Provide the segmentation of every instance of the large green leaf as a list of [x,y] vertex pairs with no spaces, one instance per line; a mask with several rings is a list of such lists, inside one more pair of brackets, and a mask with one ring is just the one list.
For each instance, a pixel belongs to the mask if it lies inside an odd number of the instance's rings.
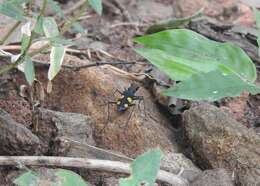
[[88,1],[90,5],[96,12],[97,13],[100,15],[102,14],[102,0],[88,0]]
[[154,51],[153,49],[162,50],[158,55],[153,58],[149,56],[149,60],[154,64],[161,64],[160,58],[166,56],[166,55],[180,58],[184,61],[177,61],[187,65],[192,69],[197,69],[195,66],[199,67],[200,65],[202,67],[200,71],[205,72],[215,67],[220,70],[224,72],[231,71],[237,73],[242,78],[246,79],[252,83],[256,78],[256,69],[253,63],[243,50],[237,47],[230,43],[220,43],[210,40],[205,37],[190,30],[184,29],[176,29],[164,31],[150,35],[140,37],[135,39],[136,42],[143,44],[146,49],[150,49],[151,52],[147,51],[144,56],[142,52],[138,52],[146,58],[150,55],[152,56]]
[[167,90],[162,94],[170,96],[175,96],[179,98],[194,100],[203,100],[214,101],[228,96],[232,97],[240,95],[244,90],[246,90],[251,93],[254,94],[260,93],[260,87],[255,86],[253,83],[247,81],[243,81],[239,76],[233,73],[229,74],[225,74],[217,70],[206,73],[200,73],[192,75],[191,77],[185,80],[173,87]]
[[217,69],[222,69],[220,70],[226,73],[230,72],[231,71],[222,64],[212,59],[209,61],[200,61],[196,59],[192,60],[179,57],[175,56],[158,49],[143,48],[139,48],[135,51],[147,59],[158,68],[168,75],[170,78],[177,81],[184,80],[190,77],[191,75],[202,72],[208,72]]
[[51,80],[57,75],[61,68],[62,63],[65,55],[65,47],[63,46],[59,46],[57,47],[53,47],[51,48],[50,61],[50,66],[48,72],[48,79]]
[[142,184],[140,183],[145,183],[149,186],[153,186],[157,176],[158,170],[159,172],[160,164],[161,156],[162,156],[161,152],[159,149],[155,149],[147,152],[137,157],[131,165],[132,173],[130,177],[124,179],[120,179],[119,184],[120,182],[120,186],[138,186]]

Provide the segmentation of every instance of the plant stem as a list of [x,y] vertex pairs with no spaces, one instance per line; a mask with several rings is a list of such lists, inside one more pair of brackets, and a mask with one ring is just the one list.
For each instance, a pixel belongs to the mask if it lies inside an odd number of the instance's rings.
[[0,42],[0,45],[3,45],[11,35],[21,23],[21,21],[17,21],[10,29],[3,38]]
[[85,4],[83,4],[78,14],[73,17],[72,18],[68,20],[68,22],[64,24],[61,30],[62,35],[63,34],[72,27],[73,23],[75,23],[77,20],[84,12],[85,6],[86,8]]
[[[35,31],[34,33],[33,31],[30,37],[29,45],[28,46],[25,50],[15,62],[5,66],[4,67],[0,69],[0,75],[5,73],[12,69],[17,67],[19,64],[23,63],[24,59],[24,58],[27,54],[34,38],[36,35]],[[46,8],[47,2],[47,0],[43,0],[39,16],[43,16]],[[21,23],[19,23],[16,27],[20,24]],[[29,56],[31,56],[30,54],[29,52]],[[14,26],[13,29],[15,29]]]
[[47,0],[44,0],[42,3],[42,4],[39,16],[43,16],[44,15],[47,4]]

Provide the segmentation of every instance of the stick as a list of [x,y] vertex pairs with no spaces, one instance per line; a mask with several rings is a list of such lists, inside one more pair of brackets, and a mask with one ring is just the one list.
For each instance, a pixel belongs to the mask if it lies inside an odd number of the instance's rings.
[[[134,61],[132,62],[102,62],[92,63],[80,65],[70,65],[62,64],[63,69],[64,68],[71,69],[77,71],[81,69],[93,67],[107,65],[118,65],[123,64],[121,65],[133,64],[137,64],[139,63]],[[36,63],[36,64],[48,67],[51,65],[49,63],[38,60],[34,60],[32,61]]]
[[[58,157],[52,156],[53,157],[43,156],[0,156],[0,166],[15,166],[19,165],[28,166],[49,166],[66,167],[83,168],[95,170],[106,171],[117,173],[123,173],[130,174],[131,171],[129,163],[125,163],[117,161],[103,160],[92,159],[82,158],[62,157]],[[161,170],[158,173],[157,179],[160,181],[168,183],[172,185],[179,185],[186,186],[188,185],[188,181],[181,177],[177,175]]]

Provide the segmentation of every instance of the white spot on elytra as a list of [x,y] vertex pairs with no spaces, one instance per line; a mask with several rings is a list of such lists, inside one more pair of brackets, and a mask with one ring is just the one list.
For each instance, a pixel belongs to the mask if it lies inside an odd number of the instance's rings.
[[219,92],[217,91],[213,91],[214,94],[217,94]]

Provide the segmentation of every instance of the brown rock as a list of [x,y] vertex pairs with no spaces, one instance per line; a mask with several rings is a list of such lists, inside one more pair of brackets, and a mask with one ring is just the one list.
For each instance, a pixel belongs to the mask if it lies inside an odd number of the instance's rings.
[[234,186],[234,184],[231,178],[231,174],[224,169],[216,169],[212,170],[207,170],[200,174],[190,185],[191,186]]
[[209,168],[225,168],[235,172],[235,174],[238,178],[237,181],[243,185],[253,185],[260,181],[260,173],[259,169],[260,161],[260,137],[253,131],[248,129],[244,126],[231,118],[227,114],[216,107],[207,104],[203,104],[190,109],[184,113],[184,123],[186,132],[189,139],[194,150],[197,160],[200,161]]
[[[53,91],[47,98],[46,102],[47,102],[46,106],[51,109],[66,112],[70,112],[79,113],[91,116],[93,119],[95,124],[94,128],[95,140],[99,146],[118,151],[126,155],[134,157],[144,152],[149,149],[159,146],[163,151],[170,152],[178,152],[178,147],[174,140],[174,134],[172,129],[169,125],[169,120],[159,112],[158,108],[153,102],[150,93],[141,86],[136,95],[144,97],[145,110],[141,102],[139,110],[138,106],[129,108],[125,113],[118,113],[114,104],[110,106],[110,114],[111,122],[108,122],[107,117],[107,102],[113,100],[113,101],[121,95],[117,94],[113,96],[113,93],[116,89],[123,90],[129,86],[131,82],[128,76],[116,68],[109,65],[104,66],[82,69],[79,71],[75,71],[65,70],[59,73],[55,80],[53,82]],[[67,56],[64,63],[66,64],[70,63],[74,65],[85,64],[87,63],[75,57],[71,58]],[[132,108],[134,110],[127,127],[122,127],[128,120]],[[44,73],[44,78],[39,77],[42,81],[46,81],[46,70]]]
[[88,149],[86,149],[84,145],[90,145],[95,146],[95,142],[93,138],[93,134],[92,127],[93,124],[91,118],[88,116],[76,113],[72,113],[58,112],[41,108],[39,109],[38,132],[39,137],[44,141],[45,146],[48,151],[52,152],[52,155],[61,156],[84,157],[92,158],[91,153]]
[[23,125],[14,121],[8,113],[1,109],[0,110],[0,155],[36,155],[41,153],[40,141],[39,138]]

